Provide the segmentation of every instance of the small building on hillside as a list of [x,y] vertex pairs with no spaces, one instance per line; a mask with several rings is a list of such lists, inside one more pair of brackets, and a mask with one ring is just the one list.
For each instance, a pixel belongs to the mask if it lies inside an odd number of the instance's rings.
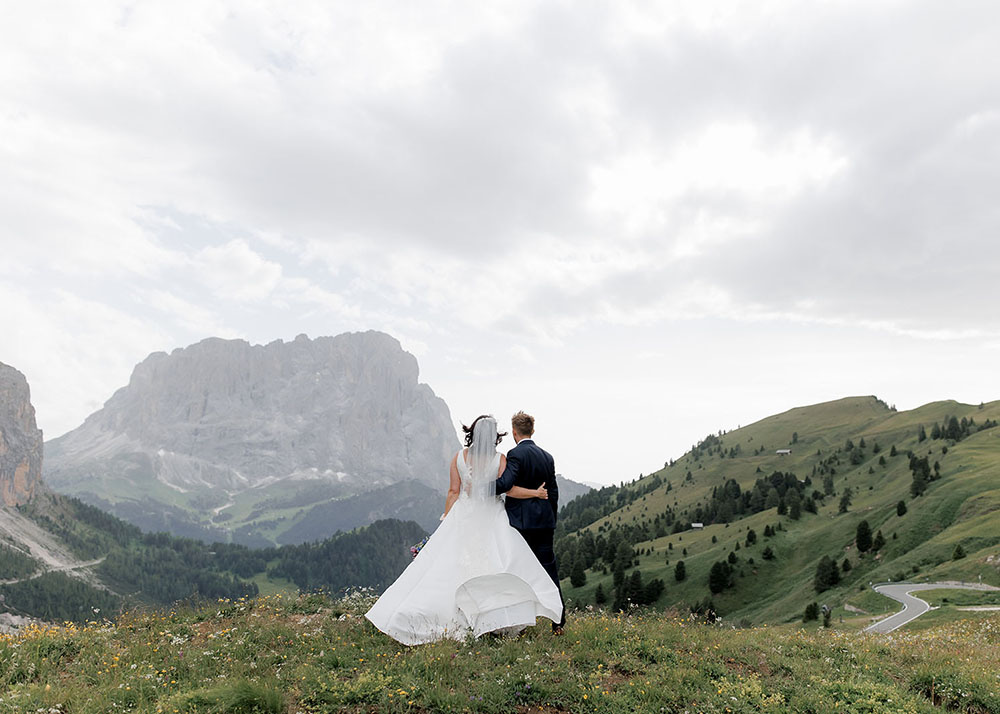
[[792,453],[792,449],[779,449],[774,452],[778,455],[782,456],[789,455]]
[[704,524],[700,522],[693,522],[690,527],[694,530],[701,530],[704,528]]

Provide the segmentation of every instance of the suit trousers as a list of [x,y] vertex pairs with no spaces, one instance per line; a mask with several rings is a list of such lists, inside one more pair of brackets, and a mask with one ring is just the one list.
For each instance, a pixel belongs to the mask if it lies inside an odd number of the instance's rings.
[[553,627],[564,627],[566,618],[565,609],[565,603],[562,595],[557,566],[553,545],[554,529],[538,528],[536,529],[517,529],[539,561],[559,590],[560,598],[563,604],[563,613],[559,623],[553,623]]

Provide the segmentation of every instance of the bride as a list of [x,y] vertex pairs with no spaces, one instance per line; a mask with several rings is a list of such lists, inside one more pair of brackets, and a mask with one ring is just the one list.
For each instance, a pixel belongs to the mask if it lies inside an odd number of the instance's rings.
[[[495,450],[505,434],[498,434],[496,420],[486,415],[478,417],[470,427],[465,427],[466,445],[451,461],[451,483],[441,523],[414,560],[365,615],[381,631],[406,645],[421,644],[445,638],[462,639],[469,633],[477,637],[485,633],[517,631],[535,623],[538,615],[559,623],[563,611],[559,591],[519,533],[511,527],[501,499],[495,493],[495,481],[505,468],[505,457]],[[548,498],[544,485],[538,489],[513,488],[505,497],[526,498]]]

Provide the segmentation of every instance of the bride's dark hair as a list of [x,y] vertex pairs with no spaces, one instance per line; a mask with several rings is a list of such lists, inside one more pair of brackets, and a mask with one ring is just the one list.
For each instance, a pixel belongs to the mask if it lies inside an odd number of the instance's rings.
[[[484,418],[495,418],[491,415],[487,415],[483,414],[475,419],[470,426],[461,425],[464,433],[465,433],[465,447],[471,447],[473,442],[473,432],[478,421]],[[498,432],[495,445],[499,445],[501,442],[503,437],[507,435],[507,432]]]

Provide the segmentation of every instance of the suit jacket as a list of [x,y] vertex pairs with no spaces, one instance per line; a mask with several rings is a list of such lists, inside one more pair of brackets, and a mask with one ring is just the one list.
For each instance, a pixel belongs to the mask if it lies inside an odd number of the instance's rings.
[[558,486],[556,480],[553,457],[530,440],[524,439],[508,452],[505,470],[496,481],[496,490],[498,494],[507,492],[515,485],[531,489],[538,488],[544,481],[548,494],[548,500],[534,498],[528,499],[505,498],[505,506],[511,526],[519,530],[538,529],[554,529],[556,524],[558,501]]

